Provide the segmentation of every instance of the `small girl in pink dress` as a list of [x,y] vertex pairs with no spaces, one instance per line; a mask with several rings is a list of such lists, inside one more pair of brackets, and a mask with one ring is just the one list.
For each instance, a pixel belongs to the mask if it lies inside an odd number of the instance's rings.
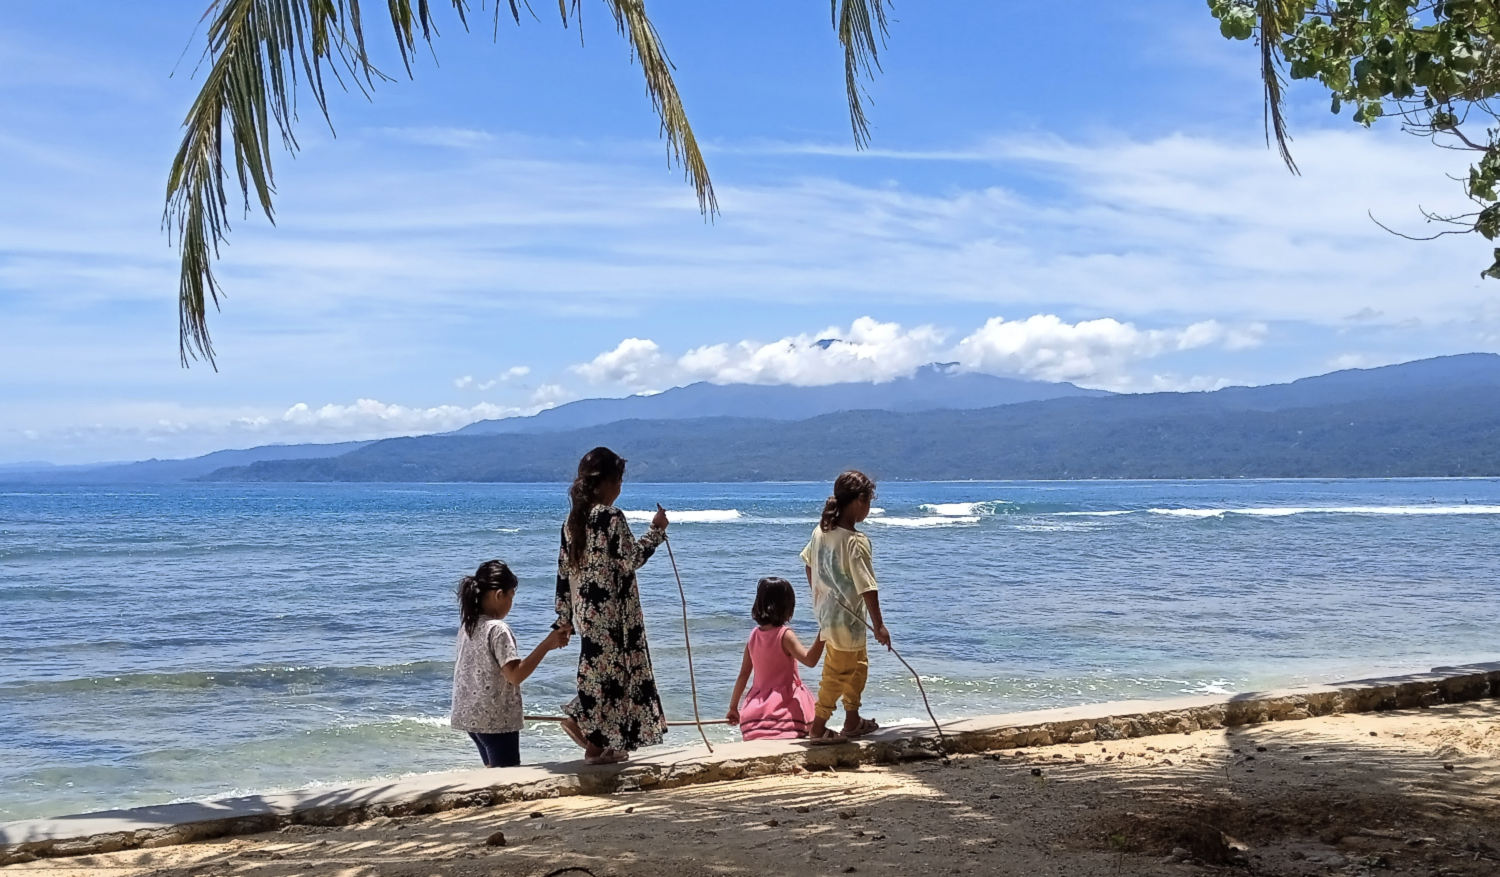
[[[751,632],[726,718],[730,724],[739,726],[744,740],[805,738],[814,716],[815,699],[800,679],[797,662],[813,668],[818,662],[825,646],[820,638],[809,648],[804,648],[796,635],[787,625],[795,610],[795,593],[790,583],[783,578],[769,577],[760,580],[751,616],[759,626]],[[745,689],[753,673],[753,684],[746,696]]]

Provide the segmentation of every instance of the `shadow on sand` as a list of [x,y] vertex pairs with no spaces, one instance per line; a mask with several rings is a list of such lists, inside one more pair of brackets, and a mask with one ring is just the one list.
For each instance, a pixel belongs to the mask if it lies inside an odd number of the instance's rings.
[[[585,868],[599,877],[786,874],[1145,875],[1500,874],[1500,702],[1489,700],[1434,708],[1273,723],[1128,740],[1063,745],[888,767],[859,767],[648,792],[515,803],[416,817],[382,818],[349,827],[291,826],[272,833],[177,847],[32,863],[48,873],[137,873],[255,877],[332,873],[353,877],[414,877],[437,874],[542,876],[569,867]],[[505,845],[489,843],[498,830]]]

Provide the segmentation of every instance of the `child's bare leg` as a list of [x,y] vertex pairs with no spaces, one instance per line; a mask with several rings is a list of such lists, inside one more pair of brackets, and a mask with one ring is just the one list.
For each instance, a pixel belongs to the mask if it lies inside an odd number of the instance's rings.
[[566,718],[560,723],[568,736],[583,747],[586,759],[591,759],[599,757],[603,751],[601,748],[589,742],[576,722],[570,718]]

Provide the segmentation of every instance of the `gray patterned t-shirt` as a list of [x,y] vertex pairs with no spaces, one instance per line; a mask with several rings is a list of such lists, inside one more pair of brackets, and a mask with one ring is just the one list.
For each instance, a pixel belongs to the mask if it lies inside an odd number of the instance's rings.
[[504,621],[486,616],[481,618],[472,636],[459,626],[453,684],[453,700],[450,723],[454,729],[479,733],[499,733],[521,730],[524,721],[520,688],[505,678],[501,668],[509,662],[521,660],[513,633]]

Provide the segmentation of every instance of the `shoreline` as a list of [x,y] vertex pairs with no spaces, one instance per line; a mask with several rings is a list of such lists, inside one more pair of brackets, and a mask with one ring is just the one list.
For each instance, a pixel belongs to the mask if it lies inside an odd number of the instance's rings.
[[[761,741],[718,744],[710,755],[699,745],[659,750],[622,765],[591,767],[576,761],[531,765],[502,771],[472,770],[419,775],[389,782],[108,811],[0,824],[0,866],[46,858],[152,848],[300,826],[350,825],[366,821],[569,796],[665,789],[805,771],[937,759],[940,755],[932,727],[903,726],[842,746],[813,747],[794,741]],[[951,754],[992,752],[1062,744],[1086,744],[1336,715],[1433,706],[1500,697],[1500,662],[1436,668],[1425,673],[1230,695],[1207,695],[1148,701],[1128,701],[979,717],[942,723]]]
[[[891,477],[883,480],[904,484],[981,485],[1027,484],[1073,484],[1097,482],[1151,484],[1169,482],[1330,482],[1491,481],[1500,480],[1500,472],[1486,475],[1382,475],[1360,476],[1330,475],[1246,476],[1211,476],[1180,478],[1160,477],[1106,477],[1031,479],[1020,478],[972,479],[907,479]],[[52,478],[7,478],[0,472],[0,486],[81,487],[123,487],[205,485],[266,485],[270,486],[339,485],[360,485],[365,486],[404,485],[433,487],[458,485],[533,486],[557,486],[565,488],[570,482],[551,480],[525,481],[359,481],[337,480],[279,481],[206,480],[202,478],[155,480],[99,480]],[[825,486],[826,480],[789,480],[785,481],[637,481],[634,485],[667,487],[686,485],[721,486],[773,485],[778,486]]]

